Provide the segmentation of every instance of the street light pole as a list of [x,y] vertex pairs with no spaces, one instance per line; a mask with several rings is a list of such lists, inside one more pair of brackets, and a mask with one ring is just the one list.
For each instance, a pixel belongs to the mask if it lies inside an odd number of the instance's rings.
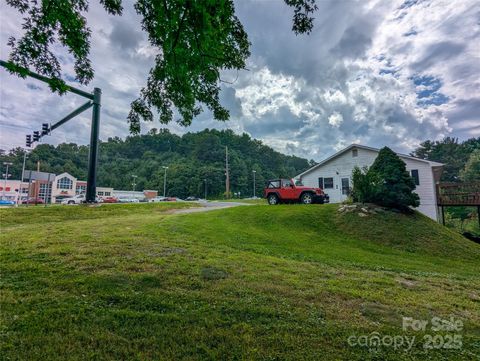
[[9,176],[8,171],[9,166],[13,164],[14,163],[8,162],[3,162],[3,165],[7,166],[6,167],[6,169],[4,181],[3,194],[2,199],[5,199],[5,192],[7,180]]
[[132,175],[133,180],[132,185],[132,198],[135,198],[134,195],[135,190],[136,182],[137,175]]
[[[17,198],[17,206],[21,201],[23,193],[23,188],[22,186],[24,181],[25,175],[26,159],[27,153],[27,149],[24,149],[24,153],[23,160],[21,177],[19,191],[19,195]],[[27,198],[27,204],[28,202],[28,196]]]
[[205,185],[205,198],[203,199],[207,200],[207,179],[204,179]]
[[24,149],[24,153],[22,169],[22,176],[21,183],[23,182],[24,178],[25,169],[26,163],[26,159],[27,153],[26,149]]
[[162,166],[162,167],[164,170],[164,182],[163,193],[163,197],[167,196],[166,195],[166,176],[168,167],[166,166]]
[[256,198],[256,186],[255,182],[256,170],[253,170],[253,198]]

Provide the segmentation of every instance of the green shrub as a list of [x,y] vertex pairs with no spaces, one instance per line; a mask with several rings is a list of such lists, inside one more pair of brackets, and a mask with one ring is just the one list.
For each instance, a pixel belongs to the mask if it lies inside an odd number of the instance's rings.
[[405,212],[411,212],[410,207],[417,207],[419,204],[419,196],[414,192],[415,184],[409,173],[406,170],[405,164],[389,147],[384,147],[380,151],[372,166],[369,168],[365,167],[362,169],[355,167],[352,173],[352,181],[353,185],[352,196],[355,201],[365,203],[374,203],[381,206],[398,209]]
[[352,182],[353,186],[352,189],[351,196],[354,202],[369,203],[373,203],[376,192],[376,188],[378,185],[378,181],[375,173],[369,171],[366,166],[361,169],[356,166],[352,172]]

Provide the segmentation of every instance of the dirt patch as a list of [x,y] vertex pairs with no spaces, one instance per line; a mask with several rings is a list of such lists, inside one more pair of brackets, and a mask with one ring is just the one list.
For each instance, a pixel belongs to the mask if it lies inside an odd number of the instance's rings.
[[403,287],[409,289],[414,289],[418,288],[418,283],[415,281],[411,279],[407,279],[399,277],[399,278],[394,279]]
[[187,250],[183,248],[177,247],[173,247],[169,248],[165,248],[165,249],[161,251],[160,256],[167,256],[179,254],[183,254],[187,253]]
[[203,267],[200,272],[200,275],[203,280],[218,280],[227,278],[229,274],[225,271],[224,270],[213,267]]
[[401,316],[395,312],[392,308],[386,305],[378,303],[374,303],[368,302],[370,303],[363,303],[360,308],[361,314],[366,318],[377,323],[397,324],[401,321]]

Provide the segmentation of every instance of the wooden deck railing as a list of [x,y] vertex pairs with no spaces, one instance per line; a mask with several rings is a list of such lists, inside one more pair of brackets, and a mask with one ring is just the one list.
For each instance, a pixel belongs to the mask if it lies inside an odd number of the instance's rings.
[[440,206],[480,206],[480,182],[472,182],[470,183],[441,183],[437,184],[437,204]]

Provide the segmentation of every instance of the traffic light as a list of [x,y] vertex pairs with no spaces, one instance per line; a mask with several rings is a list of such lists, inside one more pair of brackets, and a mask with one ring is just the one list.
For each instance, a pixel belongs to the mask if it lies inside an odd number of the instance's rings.
[[50,130],[49,124],[47,123],[42,123],[42,136],[45,135],[49,134]]
[[31,147],[32,143],[32,136],[30,135],[26,135],[26,145],[27,147]]
[[33,142],[38,142],[40,139],[40,132],[38,131],[34,131],[33,134]]

